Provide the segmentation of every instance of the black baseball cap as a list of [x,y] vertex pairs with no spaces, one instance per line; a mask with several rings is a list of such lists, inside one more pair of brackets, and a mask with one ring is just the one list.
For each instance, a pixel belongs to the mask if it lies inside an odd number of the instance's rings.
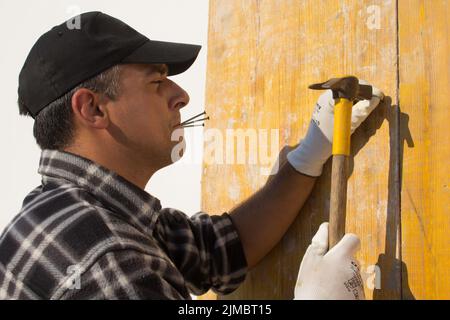
[[100,12],[87,12],[78,16],[79,28],[73,22],[74,18],[54,27],[39,38],[30,51],[20,73],[18,93],[21,100],[25,105],[33,118],[45,107],[84,81],[99,74],[109,68],[117,64],[132,63],[155,64],[168,64],[168,76],[179,74],[187,70],[193,64],[202,46],[197,45],[150,40],[120,20]]

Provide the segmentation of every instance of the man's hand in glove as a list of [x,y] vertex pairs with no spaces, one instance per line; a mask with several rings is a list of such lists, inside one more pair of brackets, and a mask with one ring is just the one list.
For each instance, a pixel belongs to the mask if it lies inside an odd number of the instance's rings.
[[[288,161],[297,171],[310,176],[316,177],[321,175],[323,166],[332,153],[333,128],[334,118],[334,108],[335,102],[331,90],[328,90],[320,96],[316,104],[310,124],[306,135],[297,148],[290,152],[287,156]],[[372,86],[373,90],[373,94],[371,100],[362,100],[355,104],[352,109],[352,115],[351,132],[353,133],[356,129],[370,114],[384,97],[384,94],[378,89]],[[360,84],[368,84],[366,81],[360,80]]]
[[323,223],[314,237],[304,256],[301,264],[295,289],[295,300],[361,300],[365,299],[361,274],[357,263],[353,255],[359,250],[360,242],[359,238],[353,234],[346,234],[341,241],[328,251],[328,223]]

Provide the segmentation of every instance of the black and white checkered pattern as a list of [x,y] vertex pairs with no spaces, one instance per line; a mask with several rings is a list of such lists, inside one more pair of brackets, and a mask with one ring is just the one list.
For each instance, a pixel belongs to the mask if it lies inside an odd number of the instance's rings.
[[161,209],[160,201],[116,174],[87,159],[65,152],[50,150],[43,150],[38,171],[42,176],[42,185],[33,190],[24,200],[22,209],[0,236],[0,299],[190,299],[190,293],[201,294],[211,288],[218,293],[226,294],[237,288],[246,276],[246,261],[238,235],[228,214],[213,217],[201,212],[189,218],[182,212],[169,208]]

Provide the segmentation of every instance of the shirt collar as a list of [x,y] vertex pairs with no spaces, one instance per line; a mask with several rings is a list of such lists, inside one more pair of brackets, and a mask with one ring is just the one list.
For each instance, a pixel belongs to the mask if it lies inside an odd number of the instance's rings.
[[158,213],[161,208],[160,201],[124,178],[112,171],[90,160],[74,154],[66,152],[54,150],[42,150],[38,172],[42,175],[42,183],[44,184],[54,178],[66,180],[86,190],[90,193],[107,208],[122,216],[128,222],[142,230],[147,232],[152,231],[158,217]]

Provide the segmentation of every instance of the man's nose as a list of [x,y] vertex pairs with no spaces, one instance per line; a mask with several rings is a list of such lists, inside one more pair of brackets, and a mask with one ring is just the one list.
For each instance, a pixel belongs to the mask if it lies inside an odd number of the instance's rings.
[[173,95],[169,104],[170,108],[175,108],[180,109],[184,107],[189,103],[190,99],[188,93],[174,82],[170,80],[172,85],[174,94]]

